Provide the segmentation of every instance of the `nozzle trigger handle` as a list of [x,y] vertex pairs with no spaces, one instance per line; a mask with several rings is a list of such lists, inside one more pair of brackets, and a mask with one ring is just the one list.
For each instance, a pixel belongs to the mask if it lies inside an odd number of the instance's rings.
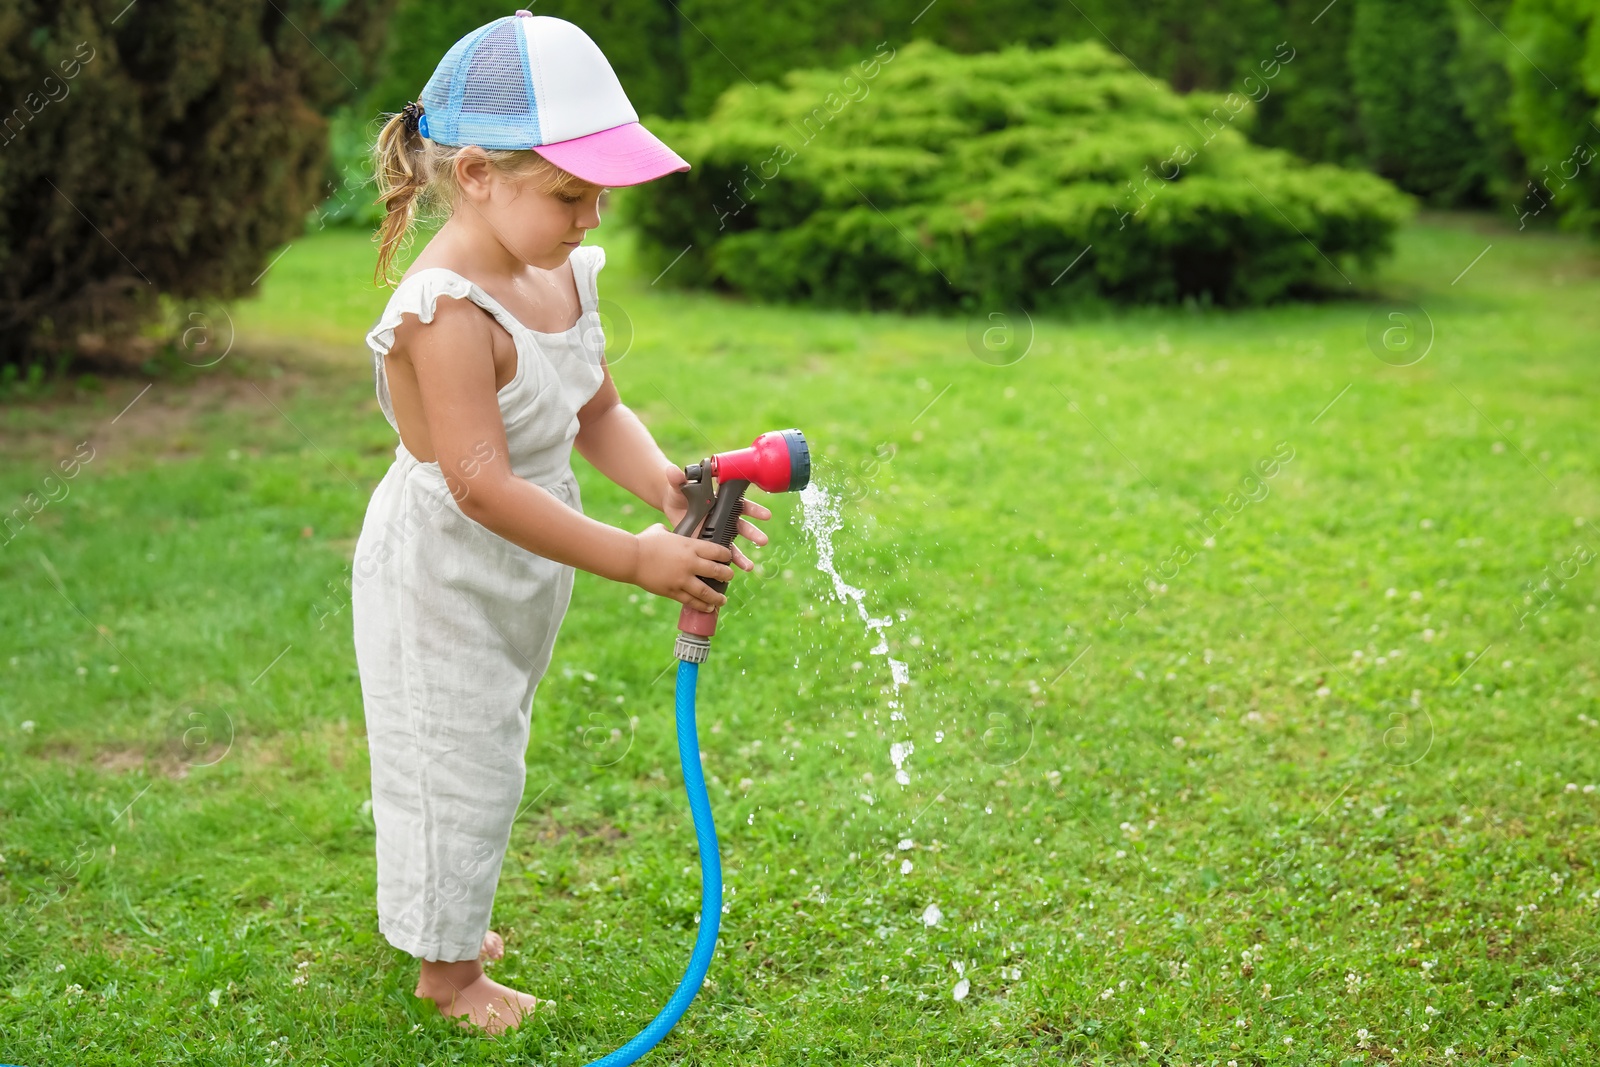
[[684,536],[695,536],[695,530],[706,516],[714,501],[715,489],[713,484],[712,461],[709,457],[699,464],[694,464],[684,468],[686,479],[682,486],[688,505],[687,512],[674,529],[675,533]]
[[[744,494],[751,484],[750,480],[734,479],[720,484],[709,515],[698,538],[730,548],[737,534],[738,522],[743,512]],[[702,576],[700,580],[719,593],[725,593],[728,583],[722,580],[713,580]]]

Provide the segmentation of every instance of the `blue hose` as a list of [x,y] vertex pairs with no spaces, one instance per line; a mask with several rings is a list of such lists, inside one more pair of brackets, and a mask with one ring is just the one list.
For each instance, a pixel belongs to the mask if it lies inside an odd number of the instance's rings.
[[616,1051],[591,1063],[588,1067],[624,1067],[642,1057],[671,1031],[699,990],[708,971],[718,937],[722,907],[722,883],[718,845],[700,759],[695,714],[695,698],[698,664],[680,659],[676,688],[676,727],[683,776],[697,838],[702,878],[702,899],[699,927],[692,955],[682,979],[666,1005],[642,1031]]

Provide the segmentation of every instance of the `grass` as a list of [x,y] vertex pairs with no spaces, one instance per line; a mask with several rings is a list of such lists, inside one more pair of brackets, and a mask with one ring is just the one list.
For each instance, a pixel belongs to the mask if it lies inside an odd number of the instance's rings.
[[[1595,425],[1600,262],[1588,245],[1463,217],[1428,217],[1407,229],[1373,296],[1236,313],[1161,308],[1033,325],[1032,341],[977,359],[968,339],[997,322],[815,312],[666,291],[635,272],[626,234],[603,231],[610,337],[634,337],[613,375],[670,455],[686,463],[792,424],[812,440],[818,482],[845,500],[836,561],[911,672],[897,722],[889,671],[863,621],[818,568],[795,498],[777,496],[761,576],[741,575],[701,682],[700,717],[730,896],[711,981],[652,1061],[698,1064],[1570,1064],[1600,1060],[1600,713],[1593,519],[1600,511]],[[216,367],[153,383],[120,381],[3,408],[5,498],[56,495],[0,551],[0,917],[0,1061],[21,1064],[583,1064],[623,1042],[659,1008],[688,958],[700,888],[670,723],[674,605],[584,573],[536,703],[526,799],[497,892],[496,925],[510,941],[497,978],[560,1001],[561,1011],[496,1042],[459,1032],[413,999],[414,963],[376,935],[366,746],[348,615],[348,566],[365,504],[394,451],[360,339],[381,306],[363,236],[329,231],[296,242],[232,319],[236,348]],[[1366,338],[1406,301],[1424,308],[1436,334],[1424,359],[1376,358]],[[637,530],[653,515],[574,456],[589,514]],[[95,451],[69,481],[46,479],[83,441]],[[896,784],[889,745],[910,740],[909,785]]]

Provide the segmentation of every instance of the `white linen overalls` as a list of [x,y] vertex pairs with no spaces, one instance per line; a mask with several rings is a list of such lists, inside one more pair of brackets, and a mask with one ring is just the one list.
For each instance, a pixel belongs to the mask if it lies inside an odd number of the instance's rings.
[[[476,960],[489,925],[496,884],[523,791],[532,702],[569,603],[575,570],[508,542],[462,513],[437,462],[420,462],[400,443],[368,506],[352,563],[352,618],[371,762],[379,929],[394,946],[425,960]],[[383,359],[406,312],[430,323],[439,295],[469,299],[492,314],[516,341],[517,372],[497,394],[513,471],[581,513],[579,487],[570,465],[579,409],[593,397],[604,378],[596,277],[606,258],[600,246],[580,245],[570,256],[583,312],[574,328],[556,335],[529,330],[476,284],[446,268],[422,269],[401,281],[366,340],[373,354],[377,394],[385,417],[398,434]]]

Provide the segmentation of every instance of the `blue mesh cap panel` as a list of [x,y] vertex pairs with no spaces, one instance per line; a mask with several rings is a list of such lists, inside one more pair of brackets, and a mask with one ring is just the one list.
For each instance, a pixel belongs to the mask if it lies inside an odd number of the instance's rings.
[[521,64],[518,52],[518,40],[521,36],[510,22],[503,22],[478,42],[468,62],[462,102],[463,113],[514,115],[528,111],[528,94],[521,78]]
[[540,145],[539,124],[529,78],[525,39],[514,15],[493,21],[460,39],[442,59],[419,99],[428,115],[431,140],[450,145],[476,144],[486,148],[520,149]]
[[460,134],[466,142],[493,148],[528,148],[540,143],[534,99],[527,74],[526,39],[516,17],[504,20],[476,44],[467,63],[459,122]]
[[418,99],[427,115],[430,139],[442,144],[458,145],[456,114],[459,98],[456,92],[457,72],[461,68],[463,59],[469,55],[472,45],[495,26],[491,23],[464,36],[453,45],[440,62],[424,87]]

